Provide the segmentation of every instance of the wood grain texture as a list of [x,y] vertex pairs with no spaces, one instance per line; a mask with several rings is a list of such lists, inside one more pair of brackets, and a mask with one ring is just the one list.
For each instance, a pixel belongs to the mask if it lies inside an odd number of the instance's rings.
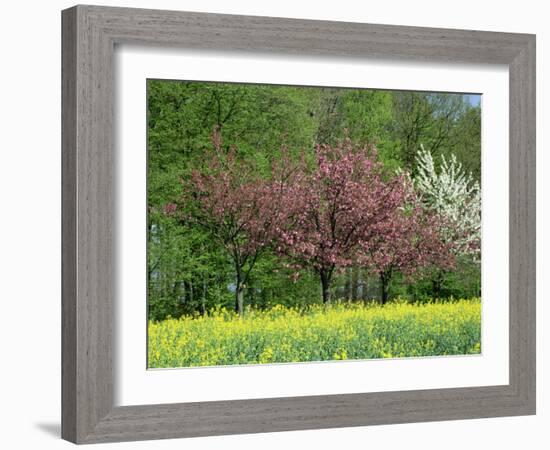
[[[62,437],[73,442],[86,443],[260,432],[531,414],[535,413],[535,39],[533,35],[380,25],[85,6],[77,6],[62,12],[62,107],[63,136],[62,141],[63,269],[62,292]],[[158,405],[113,407],[113,371],[112,367],[114,292],[113,230],[114,200],[113,162],[115,157],[113,118],[113,46],[120,43],[142,44],[203,50],[216,50],[294,55],[304,57],[407,59],[414,61],[507,64],[510,72],[510,384],[502,386],[317,396]]]
[[62,436],[72,441],[76,440],[76,364],[77,355],[76,312],[77,305],[76,274],[77,261],[76,254],[76,147],[76,59],[77,61],[75,28],[76,22],[76,10],[72,9],[63,14],[62,19],[62,162],[62,369]]
[[535,411],[536,375],[536,317],[535,313],[536,299],[536,157],[536,118],[535,41],[533,38],[519,53],[509,65],[510,81],[510,151],[509,160],[510,174],[509,197],[510,219],[509,223],[510,241],[510,277],[509,281],[510,301],[510,384],[516,388],[518,396]]

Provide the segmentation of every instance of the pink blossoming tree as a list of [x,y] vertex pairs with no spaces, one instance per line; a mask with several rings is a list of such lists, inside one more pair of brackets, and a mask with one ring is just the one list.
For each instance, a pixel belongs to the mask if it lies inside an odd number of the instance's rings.
[[441,237],[442,220],[440,216],[424,209],[419,200],[408,177],[404,177],[404,201],[401,206],[393,210],[389,221],[387,222],[383,233],[376,236],[367,245],[363,245],[360,260],[367,268],[378,275],[380,281],[381,297],[382,304],[386,303],[388,299],[389,283],[396,270],[409,277],[413,276],[422,269],[434,265],[448,269],[454,266],[454,256],[452,252],[452,243],[446,241]]
[[[212,239],[224,248],[231,259],[235,272],[235,311],[242,315],[244,310],[244,292],[251,273],[259,257],[267,249],[273,235],[273,229],[276,223],[281,220],[273,182],[261,179],[253,165],[239,159],[235,148],[224,151],[219,131],[215,130],[212,137],[213,151],[206,155],[207,160],[206,167],[202,170],[193,171],[189,180],[183,182],[183,195],[178,204],[167,204],[164,213],[175,215],[179,211],[180,220],[192,222],[202,227]],[[276,171],[282,176],[282,171]]]
[[357,262],[360,249],[369,249],[371,244],[380,236],[391,232],[396,209],[403,204],[406,192],[401,177],[384,179],[381,166],[376,157],[375,147],[355,147],[348,138],[336,146],[320,145],[316,147],[314,168],[304,169],[283,187],[282,203],[285,214],[284,220],[274,229],[277,242],[276,251],[290,258],[302,267],[310,267],[319,276],[324,304],[330,302],[330,288],[335,271],[352,265]]

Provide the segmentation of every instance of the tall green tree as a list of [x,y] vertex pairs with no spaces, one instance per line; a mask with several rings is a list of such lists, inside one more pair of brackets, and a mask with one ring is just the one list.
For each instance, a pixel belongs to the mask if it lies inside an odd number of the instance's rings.
[[435,156],[443,154],[454,146],[453,138],[457,136],[453,131],[457,122],[467,107],[467,102],[462,95],[437,94],[418,92],[393,92],[393,119],[391,125],[393,136],[399,142],[401,167],[415,174],[415,158],[421,143]]

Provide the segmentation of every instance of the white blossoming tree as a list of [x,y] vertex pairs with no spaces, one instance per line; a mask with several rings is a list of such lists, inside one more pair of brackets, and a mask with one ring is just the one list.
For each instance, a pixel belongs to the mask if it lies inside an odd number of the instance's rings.
[[470,255],[476,260],[480,260],[481,216],[481,193],[479,183],[473,180],[471,174],[465,172],[461,164],[457,160],[453,153],[449,160],[442,156],[440,170],[437,172],[431,153],[422,147],[416,156],[417,172],[414,182],[416,188],[426,208],[435,212],[445,219],[444,230],[441,230],[446,239],[452,240],[455,253],[459,255]]
[[[421,197],[422,202],[426,208],[438,214],[444,220],[440,232],[444,240],[448,242],[457,257],[469,257],[479,264],[481,256],[481,193],[479,183],[473,179],[471,174],[466,172],[453,153],[448,160],[442,155],[440,169],[436,170],[432,154],[421,146],[416,158],[417,172],[414,182],[417,191]],[[443,271],[437,270],[432,281],[436,292],[440,291],[443,278]]]

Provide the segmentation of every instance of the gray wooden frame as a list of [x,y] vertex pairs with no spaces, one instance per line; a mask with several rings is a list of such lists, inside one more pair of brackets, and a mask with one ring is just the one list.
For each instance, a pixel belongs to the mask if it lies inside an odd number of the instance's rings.
[[[62,422],[62,437],[76,443],[87,443],[261,432],[535,414],[535,39],[534,35],[256,17],[88,6],[76,6],[62,12]],[[153,44],[158,46],[356,58],[373,57],[422,61],[506,64],[509,68],[510,96],[510,300],[510,377],[508,385],[480,387],[188,403],[114,407],[112,362],[114,273],[113,254],[113,50],[117,43]]]

